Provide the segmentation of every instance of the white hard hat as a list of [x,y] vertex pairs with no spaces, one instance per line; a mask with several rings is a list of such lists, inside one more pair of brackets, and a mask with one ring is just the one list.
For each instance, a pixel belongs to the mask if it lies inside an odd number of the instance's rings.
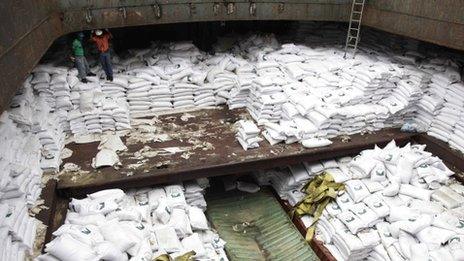
[[95,33],[97,36],[101,36],[103,33],[103,31],[101,30],[96,30]]

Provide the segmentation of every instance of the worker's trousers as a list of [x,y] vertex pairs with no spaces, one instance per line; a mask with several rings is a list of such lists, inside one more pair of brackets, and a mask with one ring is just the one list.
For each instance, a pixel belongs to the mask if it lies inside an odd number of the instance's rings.
[[77,68],[78,72],[78,78],[81,80],[85,78],[86,78],[87,74],[90,73],[90,68],[85,56],[76,56],[75,59],[75,67]]
[[113,77],[113,72],[111,58],[109,51],[101,53],[100,54],[100,60],[103,70],[104,70],[107,77]]

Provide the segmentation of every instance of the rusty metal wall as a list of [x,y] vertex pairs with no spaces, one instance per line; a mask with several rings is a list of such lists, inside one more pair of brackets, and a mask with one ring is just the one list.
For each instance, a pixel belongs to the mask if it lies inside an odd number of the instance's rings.
[[63,33],[62,24],[59,16],[57,0],[0,0],[0,113],[3,112],[8,105],[12,97],[32,68],[37,64],[39,60],[55,39]]
[[[348,21],[351,0],[239,0],[219,1],[205,0],[36,0],[0,0],[0,113],[4,110],[13,95],[53,41],[60,36],[72,32],[90,29],[173,23],[207,21],[262,20],[302,20],[325,21]],[[369,0],[363,20],[363,25],[461,50],[464,50],[464,6],[463,0]]]
[[371,27],[392,33],[398,34],[417,39],[460,50],[464,50],[464,1],[460,0],[442,0],[438,1],[430,0],[370,0],[363,17],[363,24]]

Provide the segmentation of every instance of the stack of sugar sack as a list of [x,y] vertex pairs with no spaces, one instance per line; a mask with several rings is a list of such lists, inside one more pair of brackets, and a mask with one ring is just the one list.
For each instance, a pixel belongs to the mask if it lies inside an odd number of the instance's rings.
[[[169,185],[164,187],[146,188],[124,192],[118,189],[103,190],[89,195],[83,199],[73,199],[70,203],[69,209],[64,225],[54,232],[55,239],[46,245],[45,254],[38,258],[54,258],[58,260],[97,260],[101,259],[122,260],[152,260],[166,254],[173,259],[191,251],[195,251],[194,260],[228,260],[223,248],[225,243],[210,227],[202,209],[189,205],[184,196],[184,187],[180,185]],[[71,251],[78,248],[80,251]]]
[[[52,109],[59,108],[70,108],[69,90],[69,85],[67,80],[68,76],[68,69],[64,67],[60,67],[49,64],[43,64],[37,66],[32,72],[34,76],[31,80],[33,87],[39,94],[39,96],[43,97]],[[73,82],[75,80],[70,80]],[[59,106],[58,108],[57,103]]]
[[[151,99],[148,92],[152,89],[152,85],[154,81],[158,80],[159,83],[159,79],[147,73],[138,72],[135,76],[131,77],[127,89],[126,93],[130,111],[132,117],[142,116],[149,114],[151,105]],[[147,71],[149,71],[147,67]]]
[[255,148],[259,147],[259,142],[263,141],[262,140],[259,136],[260,131],[258,127],[252,122],[254,121],[245,120],[241,120],[236,123],[237,129],[237,131],[236,138],[245,151],[251,148]]
[[247,110],[256,122],[260,125],[267,121],[272,122],[277,122],[281,119],[282,105],[287,99],[283,91],[281,86],[286,84],[287,82],[284,78],[277,76],[261,76],[254,79],[250,91],[248,99]]
[[[459,228],[459,213],[464,200],[463,194],[464,186],[455,184],[448,186],[449,176],[453,174],[440,159],[425,151],[425,145],[407,145],[403,148],[397,147],[393,141],[382,149],[377,148],[363,151],[348,164],[348,179],[344,180],[346,192],[338,196],[335,202],[330,203],[326,208],[317,224],[316,237],[324,242],[327,247],[336,258],[344,260],[357,260],[368,256],[374,260],[392,260],[415,259],[417,255],[432,256],[442,253],[450,260],[462,258],[462,251],[456,251],[457,246],[452,243],[454,237],[464,235],[464,231]],[[415,251],[416,247],[420,247],[422,254]]]
[[65,143],[65,132],[60,123],[60,119],[56,113],[50,113],[50,108],[46,102],[39,98],[36,104],[34,123],[32,131],[39,139],[42,146],[42,153],[41,166],[43,170],[58,171],[61,163],[61,151],[63,150]]
[[91,133],[101,133],[102,131],[99,114],[102,112],[102,102],[104,99],[104,94],[101,92],[99,83],[95,82],[90,82],[85,84],[83,83],[78,83],[72,90],[79,93],[77,106],[75,105],[73,110],[68,113],[68,120],[70,124],[70,128],[72,133],[78,135],[85,135]]
[[85,126],[84,118],[80,110],[77,108],[78,109],[70,110],[68,114],[67,119],[70,125],[70,130],[72,134],[77,135],[84,135],[88,134],[86,129]]
[[138,78],[130,77],[120,74],[116,74],[112,82],[108,81],[104,82],[101,87],[102,91],[105,95],[106,97],[119,98],[126,98],[126,90],[128,89],[129,83],[133,83],[133,81],[135,81],[139,80]]
[[340,128],[337,124],[338,129],[341,133],[339,134],[352,135],[358,133],[367,129],[368,125],[366,123],[366,115],[373,115],[372,106],[364,104],[359,104],[357,105],[352,105],[343,107],[338,110],[340,117],[338,118],[341,123]]
[[442,97],[440,97],[435,94],[424,94],[417,104],[418,109],[416,113],[414,118],[414,122],[418,123],[423,129],[428,130],[430,127],[435,117],[436,117],[443,106],[444,101]]
[[197,85],[195,90],[194,91],[194,103],[195,107],[201,108],[208,107],[216,106],[216,98],[214,94],[214,88],[212,84],[206,83],[207,84]]
[[[102,128],[102,132],[109,131],[115,131],[116,129],[116,125],[115,112],[120,106],[117,101],[120,99],[115,97],[110,97],[106,96],[102,101],[102,110],[100,114],[100,121]],[[125,127],[128,128],[130,127]]]
[[214,85],[209,83],[205,83],[208,73],[208,69],[207,65],[202,63],[194,64],[193,72],[188,78],[188,82],[194,86],[194,93],[193,91],[194,99],[194,103],[195,107],[201,108],[215,106],[216,104],[215,90]]
[[0,223],[0,238],[2,242],[0,250],[0,256],[1,260],[16,260],[14,261],[26,260],[26,256],[31,255],[33,250],[36,232],[36,228],[37,224],[35,219],[29,216],[27,207],[24,202],[19,198],[12,199],[3,199],[0,203],[0,213],[2,216],[2,220]]
[[202,209],[202,210],[206,212],[207,204],[204,197],[205,189],[209,187],[209,180],[206,178],[202,178],[200,179],[184,182],[184,186],[185,190],[184,195],[185,195],[185,199],[188,205]]
[[112,110],[113,119],[115,120],[115,124],[116,130],[124,130],[129,129],[131,128],[130,121],[131,119],[130,114],[129,105],[126,100],[122,99],[116,99],[115,102],[117,106],[117,107]]
[[65,133],[62,127],[61,120],[56,112],[53,113],[47,102],[42,97],[34,95],[31,86],[26,82],[21,90],[14,97],[10,106],[9,114],[9,118],[13,120],[23,131],[36,135],[40,142],[42,153],[41,165],[44,170],[51,170],[56,171],[61,163],[60,154],[64,144]]
[[440,110],[443,106],[444,100],[444,96],[446,92],[446,88],[448,84],[442,81],[442,76],[439,76],[446,70],[445,66],[432,64],[427,62],[428,63],[421,64],[421,68],[424,72],[428,73],[430,79],[428,85],[422,89],[423,93],[422,97],[417,104],[418,109],[414,118],[414,122],[418,124],[422,128],[427,131],[430,127],[434,119],[437,115]]
[[392,95],[398,101],[401,103],[406,104],[403,109],[393,114],[389,120],[391,120],[393,126],[397,126],[402,124],[402,122],[406,121],[410,121],[414,116],[417,109],[417,104],[419,100],[420,100],[422,96],[422,92],[420,87],[421,83],[412,79],[402,80],[398,82],[397,87],[393,92]]
[[208,68],[208,72],[206,77],[206,81],[210,83],[214,89],[215,96],[216,100],[216,105],[225,104],[229,98],[229,92],[238,85],[237,75],[232,72],[238,65],[232,61],[228,55],[221,54],[216,56],[212,58],[207,61]]
[[413,82],[409,80],[401,80],[396,88],[389,97],[380,101],[379,104],[385,106],[389,111],[389,118],[386,120],[385,125],[390,127],[401,126],[405,119],[411,119],[416,109],[416,104],[421,97],[421,93],[418,87],[417,83]]
[[336,106],[329,103],[325,103],[316,105],[312,110],[305,115],[306,118],[311,121],[318,130],[316,137],[331,137],[335,136],[339,132],[340,124],[342,123],[338,118],[340,115],[339,111]]
[[185,60],[187,59],[194,63],[198,61],[198,59],[202,57],[202,55],[198,48],[192,43],[190,42],[177,42],[175,43],[170,43],[168,47],[170,51],[169,50],[169,55],[171,59],[173,58],[177,58]]
[[461,95],[462,93],[462,83],[459,83],[461,77],[455,73],[452,69],[448,68],[448,70],[440,74],[435,75],[432,78],[432,82],[431,91],[434,92],[444,99],[443,107],[439,110],[430,127],[427,133],[430,135],[446,142],[448,141],[456,123],[459,121],[464,100]]
[[23,86],[18,90],[10,103],[9,110],[9,118],[13,120],[22,130],[27,131],[31,131],[34,124],[35,109],[37,98],[34,94],[30,84],[27,79],[23,84]]
[[[53,93],[55,100],[55,105],[50,107],[55,111],[60,110],[70,110],[72,107],[70,96],[70,85],[75,85],[78,80],[76,76],[71,74],[68,74],[66,70],[63,70],[63,72],[58,74],[52,74],[50,82],[50,88]],[[67,83],[69,79],[70,83]]]
[[300,191],[311,179],[325,171],[327,171],[332,174],[336,182],[344,182],[350,178],[347,165],[351,158],[349,157],[345,157],[337,160],[327,160],[311,163],[305,162],[301,164],[290,165],[286,168],[279,168],[255,172],[253,174],[254,178],[260,186],[271,185],[281,198],[288,201],[293,206],[303,199],[305,194]]
[[268,53],[264,57],[265,60],[272,60],[283,63],[300,62],[304,62],[306,57],[302,57],[298,56],[299,53],[304,46],[302,45],[297,45],[293,43],[288,43],[280,45],[280,48]]
[[254,69],[253,65],[242,59],[238,60],[236,57],[235,59],[238,65],[235,71],[237,75],[237,83],[230,91],[227,98],[227,104],[230,109],[243,108],[247,106],[248,101],[247,99],[250,93],[251,85],[252,87],[252,82],[256,75],[253,71]]
[[171,89],[173,104],[174,109],[184,109],[195,108],[194,93],[198,88],[198,86],[194,84],[183,82],[175,82],[171,87]]
[[301,199],[304,194],[299,191],[303,185],[303,180],[307,180],[311,178],[309,173],[306,170],[302,164],[292,166],[293,172],[288,168],[266,170],[253,173],[255,179],[260,186],[271,185],[280,197],[284,200],[288,200],[292,205],[300,199]]
[[154,113],[156,112],[163,111],[171,110],[173,108],[172,97],[171,89],[169,87],[167,82],[163,81],[160,85],[156,86],[149,91],[149,93],[151,100],[151,106],[150,111]]
[[363,92],[364,98],[363,102],[367,102],[376,103],[387,96],[395,86],[394,83],[390,82],[389,80],[392,75],[392,68],[385,64],[380,62],[373,64],[361,64],[352,68],[351,70],[347,70],[346,74],[351,74],[353,78],[353,87],[354,87]]
[[41,160],[41,145],[37,136],[30,132],[24,132],[8,117],[9,112],[4,112],[0,117],[0,141],[2,145],[0,149],[0,163],[3,175],[0,179],[0,200],[7,199],[20,198],[29,204],[33,204],[40,194],[40,188],[42,172],[40,164]]
[[449,141],[449,145],[454,148],[459,150],[464,153],[464,112],[461,112],[460,120],[455,124],[455,127],[453,132],[450,137]]

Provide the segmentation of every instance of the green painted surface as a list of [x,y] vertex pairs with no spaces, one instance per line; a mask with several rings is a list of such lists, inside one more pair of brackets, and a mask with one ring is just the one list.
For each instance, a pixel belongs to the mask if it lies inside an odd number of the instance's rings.
[[257,193],[252,194],[236,192],[216,195],[210,195],[207,200],[208,206],[207,214],[210,220],[220,235],[227,243],[225,249],[231,261],[253,260],[319,260],[316,255],[293,224],[272,193],[267,190],[264,190]]

